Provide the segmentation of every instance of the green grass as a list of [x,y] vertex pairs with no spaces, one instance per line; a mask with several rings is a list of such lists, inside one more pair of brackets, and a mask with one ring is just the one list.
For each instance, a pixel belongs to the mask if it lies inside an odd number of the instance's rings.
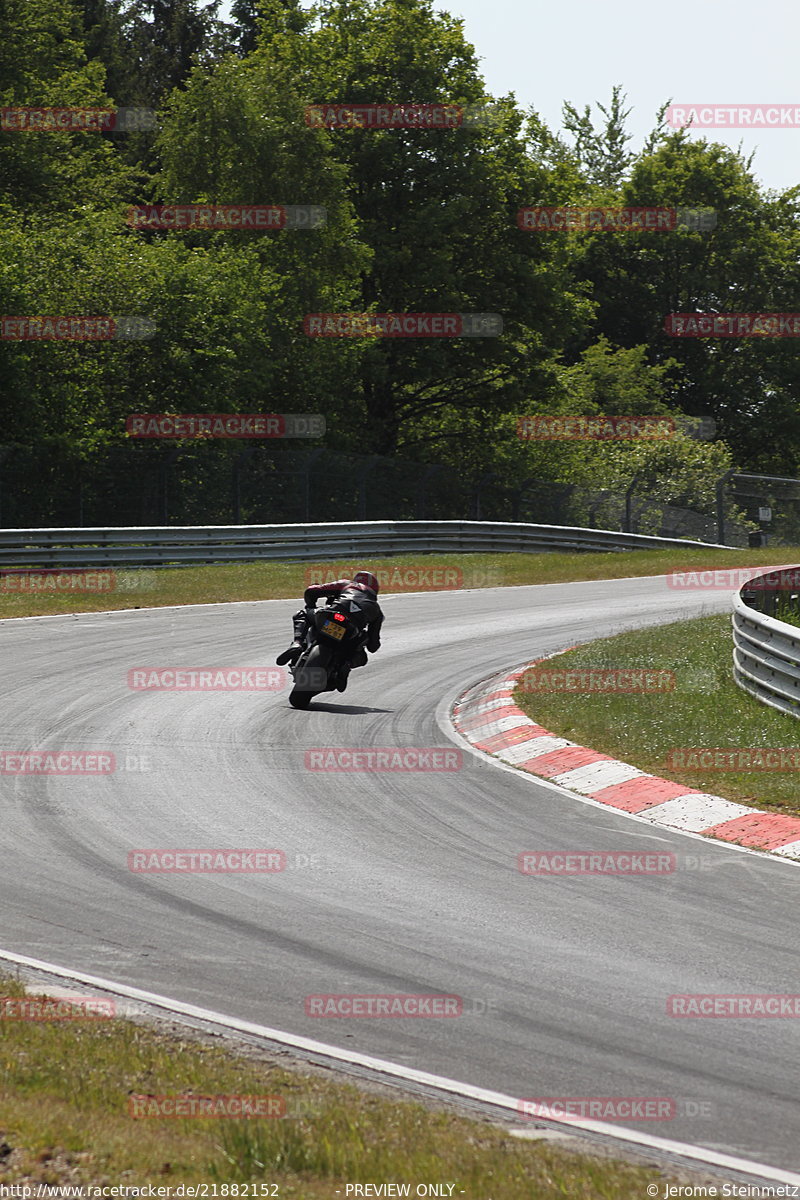
[[516,700],[528,715],[551,732],[633,764],[644,771],[768,811],[800,817],[796,771],[760,770],[741,771],[677,768],[668,756],[674,748],[777,748],[800,747],[800,722],[758,702],[736,686],[732,676],[732,644],[730,616],[718,615],[632,632],[596,641],[543,662],[541,667],[647,667],[672,671],[675,675],[674,691],[646,694],[516,691]]
[[795,565],[800,559],[800,548],[721,551],[664,549],[610,553],[425,554],[378,558],[298,562],[266,562],[166,569],[123,569],[115,572],[113,591],[61,593],[3,591],[8,584],[0,578],[0,618],[160,606],[272,599],[294,599],[301,596],[313,569],[344,575],[361,566],[386,575],[385,592],[426,590],[414,584],[419,570],[441,569],[441,579],[465,588],[553,583],[663,574],[669,571],[716,567]]
[[[503,1127],[458,1116],[440,1106],[386,1099],[387,1088],[360,1089],[337,1082],[326,1071],[292,1071],[253,1048],[231,1051],[208,1045],[201,1035],[159,1031],[139,1022],[105,1019],[40,1022],[0,1019],[0,1183],[175,1185],[182,1183],[273,1183],[284,1200],[329,1200],[345,1182],[420,1181],[451,1181],[472,1200],[579,1200],[642,1199],[647,1185],[662,1178],[656,1170],[513,1137]],[[284,1097],[287,1115],[281,1119],[138,1118],[128,1115],[128,1094],[172,1095],[190,1092],[196,1096],[239,1095]],[[2,979],[0,995],[24,995],[18,981]]]
[[[778,620],[796,627],[800,627],[800,611],[798,611],[797,602],[784,595],[780,595],[774,611],[769,614]],[[769,608],[765,611],[769,612]]]

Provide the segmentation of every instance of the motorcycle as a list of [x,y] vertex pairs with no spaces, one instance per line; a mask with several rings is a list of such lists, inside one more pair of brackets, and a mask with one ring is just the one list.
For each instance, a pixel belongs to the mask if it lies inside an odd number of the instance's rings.
[[303,650],[295,663],[288,669],[294,680],[294,687],[289,696],[290,705],[299,709],[307,709],[315,695],[336,689],[339,682],[349,674],[351,660],[366,640],[365,618],[358,606],[344,601],[337,601],[318,610],[309,610],[310,619]]

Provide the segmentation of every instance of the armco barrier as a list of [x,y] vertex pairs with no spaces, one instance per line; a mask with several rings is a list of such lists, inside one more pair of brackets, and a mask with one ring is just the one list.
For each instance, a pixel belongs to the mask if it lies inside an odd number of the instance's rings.
[[[770,575],[761,575],[748,581],[734,598],[732,623],[733,627],[733,667],[735,680],[739,687],[760,701],[791,716],[800,717],[800,628],[784,622],[757,610],[742,597],[749,593],[751,600],[768,596],[777,590],[768,586]],[[800,578],[800,568],[783,568],[782,573]]]
[[0,529],[0,567],[36,566],[50,568],[112,566],[157,566],[266,560],[299,560],[441,552],[520,552],[546,550],[613,551],[672,547],[707,549],[731,548],[701,542],[603,530],[531,524],[472,521],[374,521],[370,522],[307,524],[214,526]]

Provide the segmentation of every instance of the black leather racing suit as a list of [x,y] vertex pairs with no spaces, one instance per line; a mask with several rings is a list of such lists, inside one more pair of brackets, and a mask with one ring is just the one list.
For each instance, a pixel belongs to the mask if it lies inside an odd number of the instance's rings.
[[[294,639],[303,644],[310,622],[307,610],[313,610],[319,598],[340,599],[357,604],[366,620],[366,631],[367,635],[364,645],[372,654],[381,647],[380,632],[384,617],[375,593],[364,585],[344,578],[327,584],[311,585],[305,590],[304,599],[305,608],[298,611],[293,617]],[[367,657],[363,646],[356,651],[349,665],[354,667],[366,665]]]

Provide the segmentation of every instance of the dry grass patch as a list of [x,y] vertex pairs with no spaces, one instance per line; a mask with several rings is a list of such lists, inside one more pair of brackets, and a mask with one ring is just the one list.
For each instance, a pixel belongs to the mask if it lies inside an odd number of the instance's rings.
[[[457,1116],[436,1106],[390,1099],[310,1072],[295,1071],[201,1042],[196,1035],[170,1035],[136,1021],[99,1019],[39,1022],[0,1019],[0,1183],[175,1185],[182,1183],[261,1183],[278,1185],[277,1195],[295,1200],[329,1200],[347,1182],[450,1182],[470,1200],[586,1200],[642,1198],[647,1184],[662,1178],[655,1170],[512,1138],[503,1127]],[[286,1116],[280,1119],[131,1118],[128,1108],[130,1094],[170,1095],[190,1092],[195,1095],[280,1095],[286,1100]],[[21,984],[4,979],[0,991],[5,996],[23,996]]]

